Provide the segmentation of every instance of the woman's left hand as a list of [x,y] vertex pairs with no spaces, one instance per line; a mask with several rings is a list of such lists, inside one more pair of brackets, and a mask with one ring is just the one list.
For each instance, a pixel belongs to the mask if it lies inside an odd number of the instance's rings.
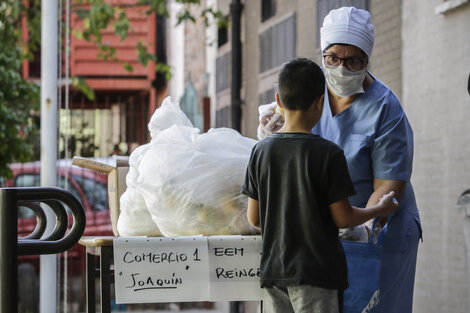
[[[388,194],[391,190],[395,192],[394,198],[396,198],[399,202],[406,185],[405,181],[390,180],[374,179],[374,191],[371,195],[367,203],[367,207],[376,205],[384,194]],[[384,226],[389,218],[387,217],[380,217],[377,223],[380,226]]]

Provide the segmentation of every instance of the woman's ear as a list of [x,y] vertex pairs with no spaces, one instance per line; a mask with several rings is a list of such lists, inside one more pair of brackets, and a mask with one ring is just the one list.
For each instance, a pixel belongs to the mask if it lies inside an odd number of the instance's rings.
[[280,97],[278,92],[276,92],[275,96],[277,104],[280,108],[283,108],[283,106],[281,102]]

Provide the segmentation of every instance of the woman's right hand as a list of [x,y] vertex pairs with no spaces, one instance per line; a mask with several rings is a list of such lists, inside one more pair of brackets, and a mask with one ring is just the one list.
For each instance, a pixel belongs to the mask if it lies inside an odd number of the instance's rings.
[[260,123],[258,127],[257,136],[259,140],[261,140],[280,130],[284,124],[284,118],[281,113],[277,109],[277,103],[273,101],[273,103],[265,105],[260,106],[259,111],[260,116],[259,117],[259,121]]

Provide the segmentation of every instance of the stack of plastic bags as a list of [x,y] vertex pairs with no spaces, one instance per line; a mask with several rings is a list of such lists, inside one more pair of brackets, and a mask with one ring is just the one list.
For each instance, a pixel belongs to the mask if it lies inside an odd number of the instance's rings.
[[199,129],[194,127],[177,103],[173,103],[168,96],[163,102],[160,108],[156,110],[148,126],[151,136],[151,142],[136,149],[129,158],[130,171],[126,178],[127,188],[120,201],[121,213],[118,222],[118,230],[121,236],[157,236],[161,234],[165,236],[250,234],[255,233],[255,229],[249,225],[246,216],[247,197],[240,193],[251,150],[257,141],[242,136],[234,130],[226,128],[211,129],[206,133],[201,133]]

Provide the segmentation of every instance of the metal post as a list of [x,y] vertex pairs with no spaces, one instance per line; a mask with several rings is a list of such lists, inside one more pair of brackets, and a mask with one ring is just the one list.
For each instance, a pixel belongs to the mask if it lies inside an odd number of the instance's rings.
[[106,246],[101,247],[100,260],[100,278],[101,310],[102,313],[111,313],[110,298],[111,297],[110,290],[111,280],[112,274],[110,269],[111,263],[113,256],[113,247]]
[[86,255],[86,313],[95,313],[96,311],[95,286],[96,268],[96,257],[90,252],[87,246]]
[[[57,100],[58,52],[58,0],[49,0],[47,1],[41,1],[41,186],[57,186],[56,170],[57,154]],[[57,311],[57,259],[56,255],[42,255],[40,258],[40,312],[45,313],[53,313]],[[47,219],[45,235],[49,235],[55,224],[55,218],[51,210],[45,210]]]
[[[232,63],[231,88],[231,127],[241,133],[241,76],[242,74],[241,69],[242,65],[241,42],[241,13],[243,6],[240,0],[232,0],[230,7],[232,32],[231,43],[231,59]],[[240,313],[240,302],[236,301],[230,303],[230,313]]]
[[239,0],[231,0],[230,9],[232,20],[231,26],[232,26],[231,50],[232,58],[232,70],[231,93],[231,114],[232,128],[240,132],[241,130],[241,76],[242,57],[241,50],[241,11],[243,6]]
[[18,313],[17,300],[18,300],[17,289],[17,281],[18,279],[17,274],[18,270],[17,259],[17,212],[16,199],[12,190],[0,190],[0,294],[0,312]]

